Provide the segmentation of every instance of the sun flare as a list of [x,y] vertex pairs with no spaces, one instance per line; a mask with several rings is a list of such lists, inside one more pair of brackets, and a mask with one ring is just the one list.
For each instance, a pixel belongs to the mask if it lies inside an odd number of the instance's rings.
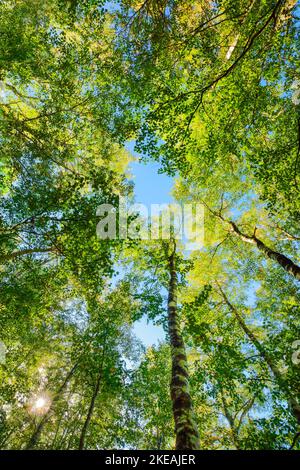
[[29,403],[29,413],[33,415],[42,415],[46,413],[48,411],[51,404],[51,400],[49,394],[45,392],[42,394],[40,394],[32,398]]

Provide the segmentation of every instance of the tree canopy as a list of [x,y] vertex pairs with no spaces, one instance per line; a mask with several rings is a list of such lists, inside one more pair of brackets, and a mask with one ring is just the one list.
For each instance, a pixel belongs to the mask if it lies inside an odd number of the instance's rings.
[[[0,449],[119,449],[300,450],[300,256],[300,55],[300,4],[295,0],[114,0],[3,0],[0,4]],[[177,236],[175,216],[170,221],[168,237],[139,237],[144,220],[135,208],[124,225],[133,225],[129,236],[122,236],[122,201],[136,202],[130,163],[138,158],[149,166],[159,163],[159,171],[173,178],[172,196],[177,208],[200,205],[204,209],[203,244],[187,250],[186,240]],[[158,325],[166,338],[147,347],[136,335],[136,322]],[[103,215],[113,221],[116,236],[99,237],[96,226]],[[162,221],[156,213],[153,225]]]

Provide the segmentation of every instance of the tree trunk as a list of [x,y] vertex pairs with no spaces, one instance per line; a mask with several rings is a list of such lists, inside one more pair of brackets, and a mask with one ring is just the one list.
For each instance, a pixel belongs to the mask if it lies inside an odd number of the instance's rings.
[[221,389],[221,397],[225,416],[229,424],[233,443],[237,450],[241,450],[240,447],[239,442],[237,428],[236,430],[234,419],[229,410],[227,406],[226,399],[222,387]]
[[100,390],[101,383],[103,372],[103,366],[105,357],[106,349],[106,339],[107,337],[105,333],[105,335],[103,345],[101,363],[99,368],[99,372],[97,378],[94,390],[92,396],[87,415],[82,428],[79,442],[79,446],[78,449],[83,451],[84,447],[86,434],[88,428],[94,411],[95,405],[96,400]]
[[48,247],[46,248],[39,248],[25,249],[13,252],[2,256],[0,260],[1,263],[17,258],[17,257],[29,254],[37,254],[48,253],[52,252],[53,254],[56,250],[52,247]]
[[100,388],[102,376],[102,366],[98,375],[97,380],[91,400],[87,415],[82,428],[80,438],[78,450],[83,450],[84,448],[86,433],[92,417],[94,411],[96,398],[97,398]]
[[26,447],[26,450],[34,449],[36,446],[40,437],[42,432],[45,425],[48,421],[51,416],[51,415],[54,410],[55,404],[60,397],[73,375],[76,369],[78,364],[75,364],[66,377],[63,383],[56,393],[48,410],[43,417],[39,423],[35,431],[31,437]]
[[199,449],[199,440],[198,431],[193,417],[192,400],[189,391],[189,377],[187,361],[184,342],[180,330],[177,306],[177,277],[175,263],[175,254],[176,246],[174,242],[174,249],[172,254],[169,258],[169,272],[170,276],[168,298],[168,326],[171,350],[172,368],[172,374],[170,386],[176,437],[176,450],[195,450]]
[[293,276],[300,282],[300,267],[296,264],[289,258],[279,252],[277,252],[268,247],[264,242],[257,238],[255,234],[252,236],[247,235],[241,232],[237,226],[233,221],[227,221],[231,227],[231,231],[241,239],[246,242],[255,245],[266,257],[275,261],[287,272]]
[[222,214],[213,210],[203,201],[202,202],[205,206],[213,215],[229,225],[231,232],[237,236],[243,241],[251,244],[256,246],[267,258],[271,259],[276,262],[287,272],[291,275],[297,280],[300,281],[300,267],[296,264],[289,258],[283,254],[272,249],[267,246],[263,241],[256,237],[255,233],[251,236],[242,232],[236,224],[236,223],[231,220],[224,218]]
[[273,363],[271,359],[259,341],[254,334],[246,324],[244,320],[238,311],[229,300],[222,288],[218,286],[221,294],[226,303],[234,315],[238,322],[240,326],[250,341],[256,348],[271,370],[275,376],[281,375],[279,371]]
[[282,374],[274,363],[272,359],[256,337],[246,324],[236,308],[231,303],[222,289],[218,283],[219,290],[223,298],[230,309],[235,316],[239,324],[246,335],[255,347],[272,372],[278,384],[281,388],[287,395],[291,410],[300,425],[300,406],[295,398],[291,392]]

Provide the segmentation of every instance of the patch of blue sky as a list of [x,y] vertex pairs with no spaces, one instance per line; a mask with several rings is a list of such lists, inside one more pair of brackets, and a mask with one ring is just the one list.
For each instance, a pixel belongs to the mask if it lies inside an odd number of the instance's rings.
[[160,325],[156,325],[152,322],[148,322],[146,318],[142,318],[142,319],[136,322],[134,326],[134,331],[135,335],[139,338],[146,347],[151,347],[149,346],[157,345],[165,340],[165,333],[163,329]]
[[[173,179],[165,174],[159,173],[160,165],[155,162],[147,162],[146,164],[134,150],[135,141],[126,143],[126,148],[136,159],[130,163],[128,170],[131,178],[134,184],[135,203],[144,204],[148,209],[150,214],[151,204],[168,204],[174,202],[171,193],[173,185]],[[165,339],[165,333],[162,327],[161,327],[144,317],[135,323],[133,330],[138,339],[140,339],[145,346],[149,347],[153,345],[157,345]],[[113,284],[124,277],[125,272],[121,265],[117,266],[118,273],[115,277]]]
[[136,159],[129,164],[129,169],[134,185],[135,199],[136,203],[145,204],[149,209],[152,204],[166,204],[174,202],[171,192],[173,185],[173,179],[165,174],[159,173],[160,167],[159,163],[155,162],[145,162],[141,160],[140,155],[134,151],[134,147],[135,143],[132,141],[126,143],[126,148]]
[[254,308],[256,304],[257,300],[257,294],[256,296],[257,291],[260,287],[260,282],[256,281],[253,280],[248,287],[247,292],[247,298],[245,301],[245,305],[249,307],[250,308]]
[[102,7],[110,13],[112,13],[120,10],[120,2],[117,0],[109,0],[111,1],[106,1]]

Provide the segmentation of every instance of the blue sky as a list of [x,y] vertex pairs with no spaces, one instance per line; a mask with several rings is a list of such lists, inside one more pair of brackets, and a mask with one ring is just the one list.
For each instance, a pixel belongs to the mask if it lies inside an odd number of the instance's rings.
[[158,174],[159,164],[155,162],[142,163],[140,162],[132,162],[130,165],[130,170],[133,176],[133,180],[135,187],[136,202],[145,204],[150,207],[151,204],[162,204],[172,202],[172,198],[170,192],[173,184],[172,179],[164,174]]
[[[158,172],[160,165],[155,162],[148,162],[146,163],[138,161],[130,163],[129,169],[135,186],[135,195],[136,203],[146,204],[149,209],[151,204],[162,204],[172,202],[172,197],[170,193],[173,185],[173,179],[164,174],[159,174]],[[152,322],[147,323],[147,319],[144,318],[135,324],[134,331],[137,337],[147,346],[158,343],[159,340],[164,340],[165,334],[162,327],[154,325]],[[130,152],[138,158],[138,156],[133,150],[134,144],[133,142],[126,145],[126,147]]]
[[136,336],[142,341],[145,346],[150,346],[154,344],[158,344],[159,341],[163,341],[165,338],[165,334],[161,326],[156,326],[151,322],[147,323],[147,319],[144,318],[135,323],[133,330]]
[[[151,204],[160,204],[172,202],[172,198],[170,193],[173,185],[173,179],[164,174],[159,174],[158,171],[160,167],[159,163],[152,161],[145,163],[138,160],[129,164],[129,167],[135,187],[136,202],[146,204],[147,206]],[[134,150],[134,142],[126,143],[126,149],[138,159],[139,155]]]

